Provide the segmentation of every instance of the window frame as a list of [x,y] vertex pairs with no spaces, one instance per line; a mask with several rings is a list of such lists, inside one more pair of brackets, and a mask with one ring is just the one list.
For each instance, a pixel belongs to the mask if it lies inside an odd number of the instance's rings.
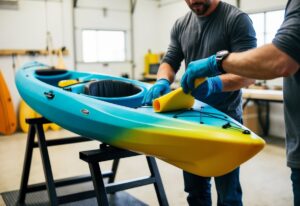
[[[96,28],[85,28],[81,29],[81,55],[82,63],[87,64],[94,64],[101,63],[99,64],[117,63],[124,63],[128,62],[128,48],[127,32],[128,34],[127,30],[123,29],[114,29]],[[106,61],[100,61],[97,57],[96,61],[85,61],[84,56],[84,50],[83,35],[84,31],[93,31],[97,32],[101,31],[116,32],[123,32],[124,36],[124,60],[116,61],[118,60]]]

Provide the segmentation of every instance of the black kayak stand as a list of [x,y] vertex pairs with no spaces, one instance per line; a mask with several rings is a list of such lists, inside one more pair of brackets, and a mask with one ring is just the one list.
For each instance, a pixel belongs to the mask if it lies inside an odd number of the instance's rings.
[[[54,181],[50,160],[48,151],[48,147],[82,142],[91,141],[92,140],[81,136],[75,137],[66,137],[58,139],[46,140],[44,131],[43,124],[52,123],[43,117],[39,118],[26,119],[26,121],[29,125],[29,131],[27,137],[27,141],[22,175],[21,182],[17,204],[21,205],[25,204],[26,195],[27,193],[39,191],[47,189],[49,200],[50,205],[56,205],[60,204],[74,201],[79,200],[86,199],[95,195],[91,193],[85,193],[75,194],[58,197],[56,191],[56,187],[60,187],[75,184],[91,181],[90,175],[85,175],[77,177],[73,177]],[[35,148],[39,148],[41,156],[43,168],[44,173],[46,182],[36,184],[28,185],[30,171],[32,159],[33,149]],[[37,138],[37,142],[35,142],[35,135]]]
[[132,157],[140,154],[134,152],[113,147],[106,144],[101,144],[99,149],[87,151],[80,152],[80,159],[86,161],[89,165],[90,170],[96,194],[98,205],[105,206],[109,206],[107,195],[105,194],[114,194],[115,192],[146,185],[150,184],[154,184],[155,191],[158,199],[159,205],[164,206],[169,205],[167,199],[163,186],[156,162],[154,157],[146,156],[147,161],[149,168],[151,174],[150,177],[143,177],[128,181],[124,181],[120,183],[114,183],[115,174],[108,179],[108,183],[106,185],[101,177],[103,175],[100,168],[99,163],[103,161],[114,160],[112,168],[115,169],[118,167],[119,160],[122,158]]
[[[147,162],[150,170],[151,176],[127,181],[120,183],[115,183],[115,178],[120,159],[128,157],[136,156],[140,154],[110,146],[106,144],[101,144],[99,149],[87,151],[83,151],[79,153],[80,159],[88,163],[90,169],[91,175],[85,175],[67,178],[58,180],[54,180],[49,156],[48,149],[49,146],[54,146],[91,141],[91,139],[81,136],[63,138],[50,140],[46,140],[43,125],[52,122],[42,117],[38,118],[27,119],[26,121],[29,125],[29,131],[27,137],[27,141],[24,161],[20,188],[17,203],[17,205],[25,205],[26,194],[32,192],[40,191],[46,189],[49,197],[49,205],[54,206],[61,204],[97,197],[98,205],[105,206],[109,206],[107,194],[114,194],[115,192],[150,184],[154,184],[158,200],[160,206],[165,206],[169,205],[167,199],[156,163],[155,158],[146,156]],[[40,151],[45,178],[46,182],[36,184],[28,185],[31,164],[33,151],[34,148],[39,148]],[[60,196],[57,195],[56,188],[85,182],[93,180],[94,190],[87,191]],[[99,162],[113,160],[111,171],[101,172]],[[107,184],[104,184],[104,178],[108,178]],[[35,142],[35,135],[37,138],[37,142]]]

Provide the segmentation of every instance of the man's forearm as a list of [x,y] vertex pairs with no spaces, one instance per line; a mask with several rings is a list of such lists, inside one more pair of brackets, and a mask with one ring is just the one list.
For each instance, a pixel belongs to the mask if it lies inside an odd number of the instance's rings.
[[272,44],[267,44],[267,45],[254,49],[245,52],[237,53],[232,53],[223,61],[222,65],[225,71],[229,73],[237,74],[238,75],[256,79],[271,79],[283,76],[288,76],[294,74],[299,68],[299,64],[294,60],[286,54],[280,50]]
[[157,73],[157,80],[161,79],[163,79],[161,78],[166,79],[171,83],[173,82],[175,77],[175,73],[172,67],[167,63],[162,63],[159,67],[159,69]]
[[240,89],[244,87],[246,87],[254,83],[256,81],[253,79],[247,78],[232,74],[224,74],[219,77],[221,78],[223,85],[223,92],[235,91]]

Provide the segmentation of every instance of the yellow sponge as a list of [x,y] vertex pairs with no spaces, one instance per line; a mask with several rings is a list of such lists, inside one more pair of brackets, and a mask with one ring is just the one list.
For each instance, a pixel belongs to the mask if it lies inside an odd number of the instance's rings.
[[[194,103],[194,98],[189,92],[188,94],[184,93],[182,87],[179,88],[165,95],[158,98],[153,101],[153,107],[155,112],[165,112],[183,109],[187,109],[192,107]],[[195,88],[197,87],[205,81],[206,81],[206,78],[199,78],[195,80]]]

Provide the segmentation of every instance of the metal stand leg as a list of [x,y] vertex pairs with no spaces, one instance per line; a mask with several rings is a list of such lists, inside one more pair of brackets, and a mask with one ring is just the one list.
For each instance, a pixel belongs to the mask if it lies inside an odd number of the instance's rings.
[[120,159],[116,159],[113,161],[112,168],[112,174],[113,175],[109,176],[108,183],[113,183],[115,180],[115,178],[118,167]]
[[32,158],[33,149],[34,139],[36,131],[34,126],[30,125],[29,131],[27,139],[26,149],[23,167],[22,177],[21,182],[19,194],[18,198],[17,203],[22,204],[25,202],[29,177],[31,164]]
[[[125,190],[150,184],[154,184],[154,185],[158,200],[160,206],[169,206],[167,199],[163,186],[156,162],[154,157],[146,157],[149,168],[151,173],[151,177],[146,177],[134,179],[128,181],[124,181],[117,183],[114,182],[115,177],[120,158],[126,158],[136,156],[140,154],[126,150],[117,148],[105,144],[101,144],[100,149],[94,150],[84,151],[80,152],[80,159],[88,163],[93,181],[98,203],[98,205],[105,206],[109,205],[107,197],[107,194],[113,194],[116,192]],[[111,173],[109,173],[109,177],[111,182],[104,184],[103,177],[108,177],[101,173],[99,162],[106,161],[109,160],[114,160]]]
[[107,195],[102,175],[99,164],[98,162],[91,162],[93,163],[89,163],[89,166],[93,182],[94,188],[96,193],[97,201],[99,206],[109,206]]
[[[43,124],[51,123],[48,119],[42,118],[37,118],[27,119],[26,121],[29,125],[29,132],[27,138],[27,142],[25,155],[21,181],[18,199],[16,204],[21,205],[25,203],[27,193],[35,192],[40,191],[47,189],[49,200],[51,205],[58,205],[58,203],[62,204],[86,199],[91,198],[95,196],[94,190],[80,192],[66,195],[62,196],[57,196],[56,191],[56,187],[60,187],[91,181],[91,176],[83,175],[75,177],[71,177],[54,181],[53,175],[48,152],[48,147],[82,142],[91,141],[92,140],[82,136],[69,137],[67,138],[62,138],[50,140],[46,140],[43,128]],[[28,181],[30,173],[30,170],[32,159],[33,148],[39,148],[42,160],[44,173],[46,182],[28,185]],[[110,177],[111,173],[104,173],[103,175],[106,177]],[[37,134],[37,142],[35,142],[35,137]]]
[[155,159],[152,157],[148,157],[148,156],[146,157],[151,174],[151,177],[154,177],[155,179],[154,185],[156,193],[159,203],[160,206],[167,206],[169,205],[167,199],[163,186],[162,182],[158,169]]
[[53,177],[52,170],[51,166],[46,142],[44,133],[43,128],[41,124],[37,124],[36,126],[38,138],[38,143],[40,150],[43,166],[44,173],[46,181],[46,185],[49,198],[50,204],[54,206],[58,205],[58,201],[56,191]]

